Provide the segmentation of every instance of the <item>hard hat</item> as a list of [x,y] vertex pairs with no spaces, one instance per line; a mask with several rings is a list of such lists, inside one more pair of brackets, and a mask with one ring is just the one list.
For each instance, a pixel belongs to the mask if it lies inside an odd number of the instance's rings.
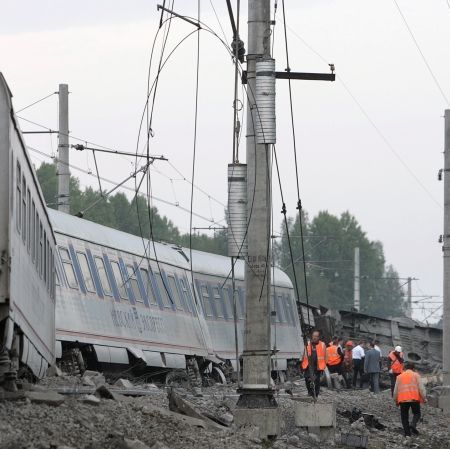
[[354,345],[353,341],[350,340],[346,342],[345,346],[354,346]]
[[396,346],[395,349],[396,352],[402,352],[402,347],[400,346]]

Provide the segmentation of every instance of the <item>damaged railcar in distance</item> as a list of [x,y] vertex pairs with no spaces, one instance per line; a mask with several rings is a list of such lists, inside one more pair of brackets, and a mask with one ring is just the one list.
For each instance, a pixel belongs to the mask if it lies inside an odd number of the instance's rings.
[[317,325],[323,330],[326,338],[330,338],[334,335],[339,335],[345,339],[360,340],[379,340],[379,345],[385,357],[397,345],[402,346],[406,359],[415,362],[418,368],[427,372],[434,372],[442,368],[442,347],[443,343],[442,329],[435,326],[426,325],[415,320],[404,317],[394,318],[382,318],[353,311],[336,311],[331,309],[313,308]]

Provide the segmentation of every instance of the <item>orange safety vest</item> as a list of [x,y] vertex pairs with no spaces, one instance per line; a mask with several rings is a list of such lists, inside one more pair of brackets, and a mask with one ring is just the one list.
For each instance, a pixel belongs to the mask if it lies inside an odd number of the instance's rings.
[[[392,373],[397,374],[401,374],[403,371],[403,365],[394,354],[394,350],[389,353],[389,358],[391,361],[391,367]],[[403,360],[403,353],[400,353],[400,356]]]
[[332,366],[333,366],[337,365],[341,363],[341,357],[338,352],[338,346],[336,345],[332,345],[326,348],[326,349],[328,361],[327,360],[327,365]]
[[404,402],[412,402],[410,401],[424,402],[424,401],[420,393],[419,384],[420,378],[419,374],[416,373],[411,370],[407,370],[399,375],[396,380],[397,384],[397,404]]
[[348,370],[352,369],[353,361],[352,352],[351,348],[349,351],[347,348],[344,351],[344,359],[343,363],[345,368]]
[[[316,346],[317,360],[317,369],[320,371],[324,371],[326,367],[326,344],[320,341]],[[308,343],[307,350],[308,355],[304,354],[303,359],[301,365],[301,369],[306,370],[309,363],[308,356],[311,356],[312,350],[311,343]]]

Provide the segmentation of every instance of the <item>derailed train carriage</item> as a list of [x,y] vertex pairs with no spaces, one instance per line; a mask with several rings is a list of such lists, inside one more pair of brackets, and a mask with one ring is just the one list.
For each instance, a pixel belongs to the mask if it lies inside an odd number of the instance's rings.
[[48,366],[55,362],[55,300],[54,269],[55,239],[42,192],[15,117],[11,100],[12,95],[2,74],[0,72],[0,383],[14,389],[16,376],[27,376],[31,378],[41,378],[46,374]]
[[[150,371],[164,373],[174,369],[186,370],[191,374],[207,367],[223,380],[220,364],[236,368],[232,281],[230,277],[231,258],[192,250],[192,276],[190,270],[190,253],[188,249],[168,244],[154,242],[49,209],[58,245],[58,254],[56,266],[57,280],[56,326],[57,356],[63,364],[82,365],[105,370],[110,369],[124,370],[126,366],[133,366],[138,374],[145,367]],[[275,268],[272,284],[272,369],[282,375],[292,366],[296,366],[303,349],[299,322],[292,284],[286,274]],[[239,353],[242,352],[245,310],[244,261],[238,261],[235,267],[237,294],[237,321]]]

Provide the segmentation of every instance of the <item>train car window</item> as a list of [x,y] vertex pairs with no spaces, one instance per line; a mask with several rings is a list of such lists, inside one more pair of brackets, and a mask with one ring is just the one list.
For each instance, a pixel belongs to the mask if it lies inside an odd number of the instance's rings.
[[220,291],[221,295],[225,318],[228,319],[234,317],[233,313],[232,302],[230,302],[229,291],[229,287],[221,287],[219,291]]
[[185,300],[185,303],[190,312],[196,315],[195,309],[190,292],[189,292],[186,280],[180,277],[178,278],[180,287]]
[[208,317],[213,317],[213,313],[212,308],[210,301],[210,297],[207,286],[205,284],[201,284],[200,287],[200,292],[204,307],[205,312]]
[[126,281],[124,281],[118,262],[112,261],[111,260],[111,265],[116,282],[121,298],[124,299],[128,300],[129,299],[128,294],[126,287]]
[[99,275],[100,281],[103,291],[104,294],[108,296],[112,296],[112,292],[110,283],[107,275],[106,270],[103,259],[100,257],[95,256],[94,258],[97,270]]
[[232,286],[228,285],[223,288],[223,292],[225,304],[229,318],[234,318],[233,296],[233,294]]
[[160,295],[162,299],[164,307],[168,308],[172,308],[171,300],[170,299],[167,292],[168,288],[167,287],[164,283],[160,273],[156,272],[154,272],[155,277],[158,289],[159,289]]
[[43,258],[42,263],[43,261],[43,279],[46,284],[47,282],[47,273],[48,269],[47,262],[47,252],[48,248],[46,236],[46,232],[44,229],[43,238],[43,243],[42,241],[43,247]]
[[94,293],[96,293],[96,291],[92,273],[88,261],[86,254],[85,254],[81,252],[77,252],[77,255],[83,276],[87,292],[88,291]]
[[24,243],[26,243],[26,238],[27,233],[26,224],[27,206],[26,189],[27,191],[25,176],[23,173],[22,180],[22,224],[21,228],[22,232],[22,238]]
[[42,279],[43,276],[43,229],[42,222],[39,222],[39,274]]
[[142,303],[144,302],[141,293],[137,279],[136,275],[135,270],[132,266],[128,265],[127,266],[127,270],[130,284],[134,294],[135,300]]
[[60,247],[59,250],[64,270],[67,280],[69,287],[76,289],[78,288],[78,283],[72,263],[69,252],[66,248]]
[[287,322],[292,325],[294,324],[291,307],[290,303],[289,298],[287,295],[283,295],[282,298],[282,303],[284,307],[285,314]]
[[30,238],[31,244],[31,251],[32,261],[35,262],[35,254],[36,242],[35,244],[36,236],[35,228],[36,226],[35,222],[36,218],[35,216],[36,212],[35,205],[34,201],[32,202],[31,219],[31,240]]
[[212,292],[216,307],[215,307],[218,319],[219,318],[224,318],[224,313],[222,303],[222,298],[219,291],[219,288],[215,286],[212,287]]
[[21,207],[22,200],[21,197],[21,191],[22,193],[21,186],[22,179],[21,170],[21,166],[19,162],[17,162],[16,173],[16,224],[17,230],[20,235],[21,229],[21,224],[22,220],[21,215],[22,208]]
[[170,275],[166,277],[168,277],[168,281],[170,286],[171,293],[175,302],[176,308],[183,311],[184,309],[182,305],[175,279],[173,276]]
[[152,305],[158,305],[158,304],[155,297],[151,283],[151,282],[148,271],[144,268],[140,268],[141,276],[143,283],[146,295]]
[[237,305],[238,311],[238,315],[239,319],[244,319],[245,317],[245,301],[246,299],[245,294],[245,290],[240,287],[238,287],[238,298],[239,300]]
[[37,210],[36,209],[35,222],[35,259],[36,269],[39,273],[39,243],[40,239],[39,234],[39,215]]
[[282,295],[280,294],[278,294],[276,298],[275,304],[276,306],[277,314],[279,317],[280,324],[281,323],[286,322],[286,319],[283,306],[282,303],[283,302]]
[[31,219],[32,215],[31,200],[31,196],[30,191],[31,190],[27,189],[27,248],[29,255],[31,251],[31,247],[32,239],[31,237],[32,233]]

